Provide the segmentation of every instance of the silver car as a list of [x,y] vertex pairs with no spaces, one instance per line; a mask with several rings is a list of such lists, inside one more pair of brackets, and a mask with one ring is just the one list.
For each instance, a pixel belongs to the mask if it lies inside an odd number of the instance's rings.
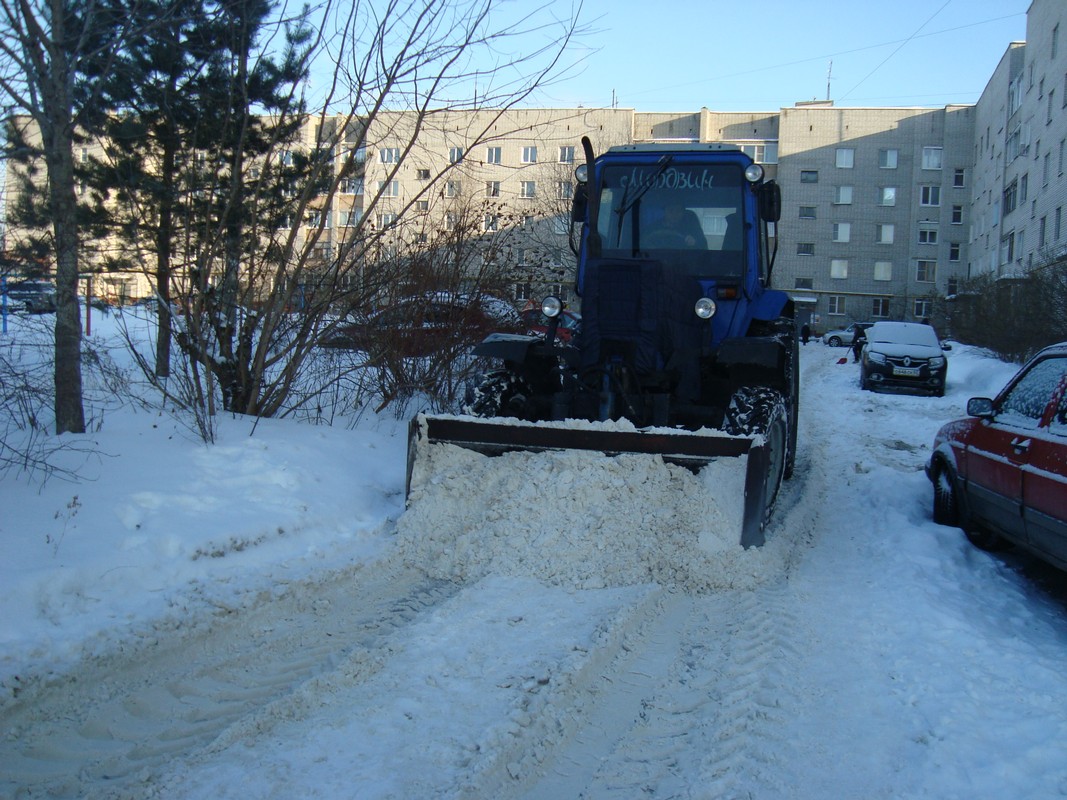
[[874,323],[868,322],[855,322],[842,329],[837,329],[826,332],[822,337],[822,342],[833,347],[852,345],[857,330],[864,330],[870,327]]

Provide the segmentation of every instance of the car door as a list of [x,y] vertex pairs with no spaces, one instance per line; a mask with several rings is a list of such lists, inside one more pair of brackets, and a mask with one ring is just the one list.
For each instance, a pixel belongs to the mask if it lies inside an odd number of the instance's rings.
[[1060,376],[1051,393],[1053,403],[1047,411],[1045,420],[1032,440],[1027,467],[1023,471],[1023,513],[1028,538],[1031,545],[1062,564],[1067,565],[1067,356],[1048,358],[1046,368],[1051,372],[1049,379]]
[[1034,443],[1047,433],[1041,428],[1051,398],[1060,378],[1061,363],[1054,359],[1045,359],[1033,363],[996,400],[993,419],[983,421],[972,429],[966,448],[966,489],[971,511],[976,519],[1014,538],[1026,541],[1027,535],[1023,512],[1023,490],[1024,470],[1029,464]]

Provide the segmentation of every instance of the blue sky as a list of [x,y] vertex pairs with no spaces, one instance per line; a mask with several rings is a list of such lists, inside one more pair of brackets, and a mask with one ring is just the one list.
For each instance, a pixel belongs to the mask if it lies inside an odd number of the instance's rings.
[[571,77],[542,91],[531,104],[546,107],[602,107],[614,104],[644,111],[688,111],[706,107],[719,111],[774,110],[801,100],[826,99],[828,72],[831,99],[840,106],[930,106],[976,102],[1010,42],[1026,40],[1026,11],[1032,0],[897,0],[881,3],[864,0],[765,0],[757,3],[678,0],[585,0],[581,18],[595,29],[580,40],[584,58]]

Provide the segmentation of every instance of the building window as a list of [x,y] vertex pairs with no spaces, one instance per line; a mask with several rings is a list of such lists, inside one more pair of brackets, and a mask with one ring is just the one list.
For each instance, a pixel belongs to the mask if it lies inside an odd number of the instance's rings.
[[518,262],[519,266],[529,266],[530,262],[530,253],[531,251],[527,248],[519,248],[518,253]]
[[463,162],[464,152],[462,147],[449,147],[449,162],[452,164],[457,164]]
[[573,198],[573,191],[574,187],[573,182],[568,180],[569,181],[561,181],[557,182],[557,198],[567,200]]
[[416,169],[416,180],[428,180],[430,177],[430,169]]
[[386,197],[395,197],[399,196],[399,182],[395,180],[391,181],[378,181],[378,190],[380,195]]
[[830,277],[833,279],[847,279],[848,275],[848,259],[831,259],[830,266]]
[[460,193],[460,183],[457,181],[447,181],[445,185],[445,197],[457,197]]
[[800,175],[800,183],[807,183],[811,184],[818,183],[818,170],[801,170]]
[[344,193],[356,195],[363,195],[364,191],[364,178],[350,178],[342,180],[340,188],[341,193]]
[[890,302],[889,298],[883,297],[872,298],[872,318],[885,318],[889,317]]
[[955,169],[953,177],[953,188],[965,188],[965,169]]
[[886,206],[895,206],[896,202],[897,187],[880,187],[879,192],[879,205]]
[[950,242],[949,247],[949,258],[950,262],[959,262],[961,254],[961,244],[958,242]]
[[814,243],[802,242],[797,243],[796,251],[797,255],[804,256],[815,256],[815,247]]
[[1002,237],[1000,248],[1000,264],[1006,264],[1010,262],[1014,259],[1015,240],[1014,231]]
[[1054,213],[1053,236],[1053,241],[1058,241],[1061,235],[1062,207],[1057,207]]
[[353,155],[354,163],[362,164],[366,162],[367,154],[367,149],[365,145],[363,145],[356,148]]
[[925,245],[936,245],[938,242],[938,232],[936,228],[921,224],[918,233],[918,243]]
[[880,244],[892,244],[894,240],[894,224],[876,224],[876,241]]
[[458,223],[458,215],[453,212],[448,212],[445,216],[445,230],[454,230]]
[[486,197],[496,198],[500,196],[500,181],[486,181]]
[[921,186],[920,203],[923,206],[931,206],[933,207],[940,206],[940,185],[925,185]]
[[496,231],[498,228],[498,216],[494,214],[486,214],[484,220],[484,231]]
[[575,146],[560,146],[559,151],[559,163],[569,164],[574,163],[575,157]]
[[854,166],[855,148],[836,148],[836,167],[846,169],[852,169]]
[[850,223],[833,223],[832,241],[839,243],[846,243],[850,241]]
[[839,186],[835,188],[835,194],[834,203],[838,205],[848,205],[852,204],[853,188],[852,186]]
[[828,303],[828,313],[831,315],[845,315],[845,296],[841,295],[830,295],[827,297]]
[[498,146],[488,147],[486,161],[490,164],[502,164],[502,148]]
[[931,260],[918,260],[916,266],[916,281],[931,283],[935,281],[936,275],[936,262]]
[[923,147],[922,152],[922,169],[934,170],[938,170],[942,169],[942,160],[943,148],[939,147]]
[[874,261],[873,278],[876,281],[890,281],[892,278],[892,274],[893,270],[891,261]]
[[536,196],[536,181],[520,181],[520,197],[529,199]]
[[930,317],[932,309],[932,302],[928,299],[915,299],[913,305],[913,319],[925,320]]
[[379,151],[379,155],[380,163],[387,164],[392,164],[399,163],[400,157],[400,148],[396,147],[390,148],[381,148]]
[[962,224],[963,218],[963,207],[960,205],[953,205],[951,213],[951,224],[957,225]]
[[516,283],[514,289],[514,294],[515,300],[520,301],[530,300],[531,296],[531,285],[528,283]]
[[417,210],[421,212],[425,212],[429,210],[429,200],[419,200],[416,204]]
[[800,290],[813,290],[813,285],[814,283],[813,278],[808,277],[804,278],[797,277],[799,278],[795,278],[794,288]]
[[378,215],[378,226],[380,229],[384,229],[394,224],[397,218],[396,213],[382,213]]
[[879,152],[879,167],[883,169],[896,169],[898,164],[898,149],[881,149]]
[[345,227],[353,227],[359,224],[362,218],[363,213],[361,209],[351,209],[353,210],[348,210],[343,213],[342,224]]
[[522,163],[530,164],[537,162],[537,146],[524,146],[522,152]]
[[1003,204],[1002,202],[1003,213],[1006,215],[1014,211],[1017,206],[1018,198],[1018,181],[1014,180],[1003,190]]
[[816,206],[799,206],[799,219],[816,219]]

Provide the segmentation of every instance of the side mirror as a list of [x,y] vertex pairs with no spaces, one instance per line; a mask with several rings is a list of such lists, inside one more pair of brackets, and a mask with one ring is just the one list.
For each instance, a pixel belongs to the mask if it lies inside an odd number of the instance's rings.
[[985,419],[992,419],[994,415],[993,401],[989,398],[983,397],[976,397],[968,399],[966,411],[969,416]]
[[767,222],[776,223],[780,220],[782,208],[781,191],[779,185],[772,180],[761,185],[758,198],[759,212],[762,219]]
[[951,351],[952,347],[951,343],[946,340],[940,343],[941,349],[944,351]]
[[578,223],[583,222],[587,219],[588,201],[588,193],[587,184],[583,183],[579,183],[575,187],[572,199],[571,216],[572,223]]

